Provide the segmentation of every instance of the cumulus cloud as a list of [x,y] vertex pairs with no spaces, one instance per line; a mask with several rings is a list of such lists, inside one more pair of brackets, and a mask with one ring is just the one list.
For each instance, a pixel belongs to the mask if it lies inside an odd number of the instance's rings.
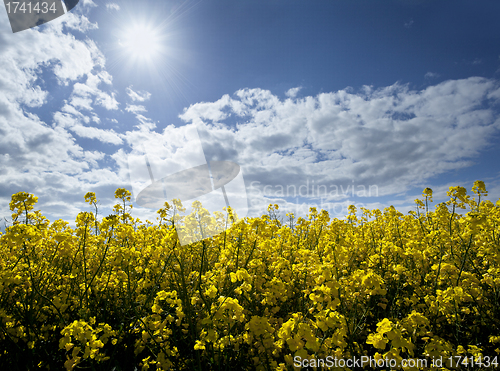
[[107,109],[108,110],[117,110],[119,105],[119,104],[115,97],[115,93],[108,94],[103,92],[100,92],[96,98],[95,103]]
[[296,87],[288,90],[285,94],[287,97],[294,98],[296,97],[298,93],[302,88],[303,87]]
[[90,22],[88,18],[82,15],[78,15],[73,12],[67,12],[65,16],[52,21],[50,27],[57,28],[60,32],[63,25],[67,28],[84,33],[90,30],[98,29],[98,24]]
[[107,3],[106,6],[107,9],[112,10],[116,10],[116,11],[120,10],[120,6],[118,4],[114,3]]
[[424,76],[425,79],[435,79],[439,77],[440,75],[437,73],[431,72],[427,72]]
[[134,126],[137,128],[142,131],[150,131],[156,128],[156,123],[154,123],[151,119],[140,114],[136,114],[136,117],[139,123]]
[[[96,105],[109,109],[116,109],[117,103],[113,92],[103,91],[98,87],[111,84],[111,77],[105,70],[105,60],[95,43],[88,39],[76,39],[68,30],[88,31],[92,26],[85,17],[71,13],[47,24],[42,30],[32,29],[14,34],[10,33],[7,22],[0,22],[0,34],[8,35],[1,38],[0,63],[3,67],[0,77],[0,158],[2,165],[0,183],[0,216],[9,216],[8,203],[12,194],[23,190],[38,195],[41,209],[53,211],[51,216],[74,221],[75,211],[84,207],[83,196],[88,190],[105,189],[111,198],[116,185],[124,183],[113,171],[101,168],[106,154],[100,150],[84,148],[76,139],[81,137],[97,139],[105,143],[119,144],[123,141],[118,134],[109,130],[92,127],[92,124],[99,124],[100,118],[93,112]],[[71,92],[61,104],[60,110],[53,113],[54,122],[42,120],[34,110],[49,112],[45,106],[49,100],[48,86],[57,91],[59,86],[62,92],[69,87]],[[56,80],[48,82],[41,80],[44,71],[51,71]]]
[[[96,139],[103,143],[118,145],[123,143],[122,137],[113,130],[106,130],[90,126],[83,125],[77,116],[62,112],[56,112],[54,116],[54,122],[59,126],[74,133],[82,138]],[[88,124],[91,121],[85,116],[81,116],[85,119],[83,121]]]
[[146,91],[136,91],[132,90],[132,86],[128,86],[126,90],[127,94],[133,102],[143,102],[149,99],[151,95],[152,94]]
[[[347,190],[349,186],[377,186],[377,196],[401,194],[413,187],[424,186],[428,178],[471,165],[475,156],[490,144],[489,140],[500,128],[500,121],[494,111],[494,104],[500,103],[498,81],[474,77],[468,79],[447,81],[419,91],[411,90],[405,85],[398,84],[378,89],[366,87],[357,92],[347,89],[294,100],[281,100],[269,91],[258,89],[238,90],[233,97],[224,96],[217,102],[193,104],[179,116],[184,122],[197,124],[208,160],[232,160],[242,165],[248,186],[254,182],[254,192],[264,197],[264,187],[274,192],[275,198],[282,198],[291,203],[290,195],[279,189],[288,187],[295,190],[307,184]],[[326,193],[324,202],[337,201],[353,196],[349,193]]]
[[82,125],[78,125],[71,126],[71,130],[81,137],[93,139],[96,139],[102,142],[107,143],[113,144],[117,145],[123,142],[120,136],[116,134],[113,130],[104,130],[97,128],[93,127],[89,127]]
[[156,124],[149,118],[142,114],[147,112],[147,109],[142,105],[127,104],[125,110],[130,113],[134,114],[138,124],[133,126],[137,128],[141,131],[150,131],[156,128]]
[[82,5],[88,7],[97,7],[97,3],[96,5],[92,0],[82,0]]
[[134,113],[135,114],[145,112],[147,112],[146,108],[144,106],[140,105],[126,105],[128,106],[124,109],[128,112]]
[[87,78],[85,83],[74,83],[70,102],[73,106],[82,108],[88,110],[93,110],[92,105],[95,104],[103,107],[109,110],[117,110],[119,105],[114,92],[108,93],[102,90],[98,87],[103,83],[111,86],[112,81],[111,76],[106,71],[102,71],[96,74],[92,73],[88,73]]

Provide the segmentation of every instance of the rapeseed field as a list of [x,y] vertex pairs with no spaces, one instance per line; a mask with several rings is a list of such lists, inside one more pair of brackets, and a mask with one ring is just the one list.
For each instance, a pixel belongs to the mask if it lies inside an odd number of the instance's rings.
[[[11,196],[12,223],[0,237],[0,369],[5,370],[275,370],[298,369],[297,360],[306,360],[310,370],[327,368],[320,360],[364,357],[375,360],[427,359],[427,365],[405,365],[394,369],[495,369],[500,351],[500,204],[484,200],[487,193],[484,182],[476,181],[469,196],[463,187],[450,187],[448,201],[431,208],[432,190],[426,187],[414,210],[406,215],[391,207],[382,211],[351,208],[345,220],[331,219],[327,212],[311,208],[307,218],[281,217],[278,205],[270,205],[266,216],[238,220],[230,210],[214,219],[196,203],[192,214],[181,220],[173,218],[175,210],[183,207],[178,201],[159,210],[156,224],[133,219],[129,191],[119,188],[114,195],[118,201],[111,216],[100,218],[96,194],[88,193],[85,197],[91,211],[81,211],[76,218],[76,228],[61,220],[51,222],[35,209],[37,197],[23,192]],[[214,228],[219,223],[234,223],[225,233],[181,247],[175,228]],[[342,363],[329,369],[358,369]],[[431,361],[440,357],[445,360],[441,366]]]

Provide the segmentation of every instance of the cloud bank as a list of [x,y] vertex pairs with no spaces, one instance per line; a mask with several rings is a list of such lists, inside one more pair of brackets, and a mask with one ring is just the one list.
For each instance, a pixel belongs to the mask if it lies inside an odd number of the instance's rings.
[[[498,110],[500,87],[498,81],[477,77],[446,81],[419,91],[409,89],[408,85],[397,84],[377,89],[367,86],[356,92],[350,89],[293,99],[295,92],[287,99],[281,100],[269,91],[260,89],[245,89],[237,91],[231,98],[228,94],[215,102],[205,102],[192,105],[179,116],[184,122],[196,124],[200,132],[208,158],[215,160],[231,159],[243,166],[247,186],[253,183],[258,195],[265,195],[264,186],[274,190],[276,196],[290,196],[290,192],[277,192],[293,184],[297,190],[302,184],[346,189],[354,184],[361,185],[368,189],[370,185],[377,185],[378,196],[402,194],[414,187],[424,187],[431,177],[470,166],[481,151],[489,146],[500,128]],[[327,193],[325,202],[335,201],[352,195]],[[258,202],[259,209],[269,199]]]

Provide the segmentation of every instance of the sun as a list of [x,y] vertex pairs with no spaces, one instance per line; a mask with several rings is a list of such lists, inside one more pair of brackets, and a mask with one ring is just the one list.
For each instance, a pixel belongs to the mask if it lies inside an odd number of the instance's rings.
[[160,56],[164,51],[164,36],[162,33],[160,28],[145,22],[132,24],[124,30],[118,42],[123,52],[127,55],[124,56],[134,62],[146,62],[151,63]]
[[[183,5],[179,7],[167,6],[171,2],[159,1],[154,5],[146,6],[144,2],[135,1],[125,6],[118,12],[110,13],[109,22],[102,27],[106,32],[101,41],[108,71],[119,80],[144,84],[153,83],[155,87],[160,86],[171,92],[176,91],[175,95],[183,96],[180,87],[186,83],[187,79],[179,70],[179,66],[184,66],[191,60],[190,53],[186,52],[184,41],[185,41],[184,24],[179,21],[187,12]],[[183,4],[192,0],[186,0]],[[128,0],[123,3],[127,4]]]

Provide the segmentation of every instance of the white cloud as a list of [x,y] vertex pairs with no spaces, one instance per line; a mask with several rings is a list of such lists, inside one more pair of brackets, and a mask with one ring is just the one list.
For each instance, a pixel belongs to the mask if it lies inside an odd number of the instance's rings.
[[93,111],[92,104],[92,99],[86,98],[84,98],[80,96],[73,96],[71,99],[71,105],[76,108],[82,110],[82,109],[91,111],[92,109]]
[[[115,173],[99,168],[106,156],[105,152],[85,149],[76,141],[78,137],[94,138],[106,143],[120,144],[122,140],[119,135],[111,130],[99,129],[89,126],[93,123],[99,124],[100,119],[93,111],[94,105],[98,104],[115,110],[114,94],[99,90],[99,84],[111,84],[111,76],[105,72],[105,60],[95,43],[87,39],[81,40],[63,30],[63,23],[70,29],[84,32],[92,27],[85,17],[71,13],[45,26],[42,32],[36,28],[12,34],[5,22],[0,22],[0,33],[5,36],[1,38],[0,63],[2,70],[0,77],[0,155],[2,164],[0,171],[0,215],[9,215],[8,204],[12,194],[21,191],[33,193],[39,197],[39,206],[45,214],[49,210],[52,217],[60,217],[74,220],[76,213],[84,208],[83,195],[96,187],[109,193],[109,202],[113,202],[112,197],[116,185],[124,183]],[[55,112],[53,123],[44,122],[34,113],[33,108],[45,109],[49,96],[46,86],[55,82],[40,83],[43,70],[52,71],[60,85],[72,86],[72,94],[63,101],[60,112]]]
[[130,105],[128,103],[125,109],[127,112],[131,112],[135,114],[143,112],[147,112],[146,108],[144,106],[140,105]]
[[[117,110],[119,104],[115,98],[115,93],[108,94],[99,89],[99,85],[103,82],[106,84],[111,84],[111,78],[107,72],[101,72],[96,74],[88,73],[85,83],[74,83],[73,90],[70,99],[63,107],[61,111],[54,114],[54,122],[59,126],[71,131],[81,138],[95,139],[105,143],[116,145],[122,144],[124,140],[113,130],[103,129],[90,126],[92,122],[100,125],[100,118],[93,112],[93,104],[98,105],[110,110]],[[83,114],[82,111],[89,111],[92,117]]]
[[86,101],[82,107],[88,110],[92,110],[91,104],[97,104],[109,110],[114,110],[118,109],[119,104],[116,99],[114,92],[108,93],[103,91],[98,87],[103,83],[107,85],[111,85],[112,81],[111,77],[106,71],[102,71],[96,74],[90,73],[87,74],[87,78],[85,83],[75,83],[73,86],[73,90],[71,104],[75,101],[78,104],[82,105],[82,100]]
[[151,119],[144,116],[140,114],[136,114],[136,118],[138,119],[139,123],[140,124],[136,125],[134,126],[138,128],[142,131],[150,131],[156,128],[156,125]]
[[132,90],[132,86],[128,86],[130,87],[127,87],[126,92],[133,102],[137,101],[139,102],[143,102],[149,99],[151,95],[152,94],[146,91],[136,91]]
[[[147,113],[147,109],[142,105],[127,104],[125,111],[129,112],[135,115],[138,122],[138,124],[133,126],[137,128],[142,132],[148,132],[156,128],[156,123],[152,120],[141,113]],[[128,92],[129,96],[132,96],[134,101],[139,100],[144,100],[149,99],[149,93],[145,94],[145,92],[141,92],[140,94],[135,93],[128,87]],[[135,96],[135,94],[139,97],[141,97],[140,99]]]
[[120,10],[120,6],[118,4],[114,3],[107,3],[106,6],[107,9],[110,10],[116,10],[116,11]]
[[[450,171],[470,166],[474,158],[489,144],[489,140],[500,128],[500,122],[487,98],[500,102],[498,81],[473,77],[468,79],[447,81],[420,91],[411,91],[407,86],[398,84],[379,89],[366,87],[357,93],[347,90],[321,94],[300,99],[282,101],[268,91],[257,89],[241,89],[232,97],[225,96],[216,102],[195,104],[186,109],[180,118],[186,122],[193,122],[198,126],[208,160],[232,160],[242,165],[247,184],[259,180],[261,192],[264,187],[289,186],[299,187],[313,181],[318,185],[349,187],[353,183],[366,186],[377,185],[379,196],[401,194],[413,187],[424,186],[429,178]],[[237,125],[224,122],[229,119]]]
[[[90,123],[90,119],[85,116],[77,116],[63,112],[56,112],[54,115],[54,121],[59,127],[70,131],[82,138],[96,139],[104,143],[108,143],[118,145],[123,143],[122,137],[113,130],[106,130],[81,124],[81,120],[88,124]],[[68,111],[67,107],[66,105],[64,111]]]
[[61,30],[62,25],[70,29],[78,31],[84,33],[90,30],[98,29],[98,23],[91,23],[87,17],[82,15],[78,15],[73,12],[69,12],[65,14],[64,19],[62,17],[55,20],[50,23],[50,27],[57,28],[55,29]]
[[461,63],[467,65],[479,65],[483,63],[483,60],[479,58],[474,58],[473,60],[463,59]]
[[303,88],[301,87],[296,87],[288,90],[285,94],[287,97],[291,98],[295,98],[300,90]]
[[96,5],[92,0],[82,0],[82,4],[87,7],[97,7],[97,3]]
[[440,75],[437,73],[431,72],[427,72],[424,76],[425,79],[435,79],[439,77]]
[[118,101],[115,98],[115,93],[108,94],[103,92],[100,92],[97,97],[95,103],[107,109],[108,110],[117,110],[119,105]]
[[104,143],[108,143],[117,145],[123,142],[120,136],[112,130],[106,130],[100,129],[93,127],[89,127],[79,124],[71,126],[71,130],[81,137],[93,139],[96,139]]

